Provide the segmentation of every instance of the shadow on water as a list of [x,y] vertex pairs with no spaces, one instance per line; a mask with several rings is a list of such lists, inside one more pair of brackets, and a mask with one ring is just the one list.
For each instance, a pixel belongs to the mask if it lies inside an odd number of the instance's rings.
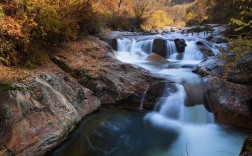
[[75,131],[70,135],[68,137],[64,144],[63,144],[54,151],[47,155],[52,156],[86,156],[99,155],[104,156],[109,155],[118,156],[141,155],[149,155],[150,153],[154,153],[159,150],[164,150],[168,148],[175,141],[178,136],[178,132],[175,128],[165,129],[154,125],[149,122],[144,121],[143,119],[146,114],[144,111],[135,111],[123,109],[113,111],[104,111],[92,114],[87,117],[85,117],[81,123]]

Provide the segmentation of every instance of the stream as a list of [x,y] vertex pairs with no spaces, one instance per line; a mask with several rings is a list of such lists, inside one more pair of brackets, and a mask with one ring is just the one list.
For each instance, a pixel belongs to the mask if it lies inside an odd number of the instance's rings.
[[[118,59],[124,62],[138,65],[161,77],[173,82],[167,85],[163,92],[163,96],[159,98],[155,104],[153,111],[149,111],[142,109],[144,106],[144,98],[138,109],[123,108],[105,109],[98,110],[94,113],[87,116],[83,120],[73,133],[70,134],[64,143],[49,155],[54,156],[130,156],[226,156],[238,156],[247,134],[245,130],[240,129],[227,125],[220,125],[215,123],[213,115],[206,110],[203,104],[203,88],[200,76],[192,72],[192,68],[203,60],[204,57],[197,46],[196,42],[200,36],[187,36],[175,32],[161,35],[156,35],[129,37],[124,37],[117,39],[118,49],[116,54]],[[166,40],[168,64],[156,63],[151,62],[145,59],[152,51],[154,39],[160,37]],[[183,54],[178,54],[174,41],[175,38],[183,38],[186,42],[187,46]],[[219,51],[218,46],[226,46],[224,45],[216,45],[212,43],[207,43],[217,55]]]

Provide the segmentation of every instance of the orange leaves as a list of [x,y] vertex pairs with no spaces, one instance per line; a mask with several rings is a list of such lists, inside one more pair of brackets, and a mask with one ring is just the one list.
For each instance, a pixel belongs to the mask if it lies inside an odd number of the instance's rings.
[[24,37],[22,31],[21,32],[21,27],[16,21],[16,20],[10,17],[4,17],[4,18],[0,20],[1,26],[0,24],[0,29],[1,33],[6,33],[3,35],[9,35],[7,36],[13,37],[17,39],[20,39]]

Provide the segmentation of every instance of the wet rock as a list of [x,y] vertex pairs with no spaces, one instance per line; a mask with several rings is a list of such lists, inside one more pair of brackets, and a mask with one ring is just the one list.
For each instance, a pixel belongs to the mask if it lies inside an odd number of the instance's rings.
[[163,57],[155,53],[152,53],[145,59],[154,63],[168,63],[170,62]]
[[228,41],[225,37],[217,36],[209,36],[208,38],[207,36],[207,41],[208,41],[219,44],[224,43],[228,43]]
[[248,106],[250,104],[250,100],[252,97],[252,86],[249,86],[237,84],[229,82],[217,77],[213,76],[214,77],[208,76],[203,79],[204,83],[204,88],[206,95],[206,101],[208,103],[206,106],[207,109],[215,114],[215,118],[218,122],[222,123],[226,123],[240,127],[251,129],[252,129],[252,119],[249,113]]
[[184,39],[176,39],[174,40],[178,53],[181,53],[185,51],[185,48],[187,45]]
[[197,41],[196,44],[200,50],[201,53],[206,57],[215,56],[214,52],[212,50],[207,44],[205,41]]
[[147,88],[145,93],[143,94],[142,99],[143,97],[142,102],[143,109],[144,108],[153,110],[153,108],[155,104],[159,99],[160,97],[164,96],[168,96],[168,94],[164,94],[164,90],[169,83],[170,82],[164,81],[159,81],[161,82],[156,82],[152,84]]
[[251,156],[252,154],[252,135],[250,135],[245,141],[243,145],[242,150],[240,154],[240,156]]
[[100,106],[100,101],[94,97],[92,92],[88,89],[83,87],[75,80],[66,74],[60,72],[55,73],[42,73],[30,82],[26,84],[14,84],[20,89],[5,91],[0,91],[1,100],[0,101],[0,113],[1,117],[0,122],[1,127],[0,136],[0,146],[0,155],[4,154],[33,156],[34,155],[43,155],[54,148],[61,143],[81,119],[84,116],[92,112]]
[[153,53],[155,53],[163,57],[164,58],[168,57],[167,56],[166,40],[165,40],[161,38],[158,38],[154,40],[153,45],[153,50],[152,48]]
[[117,39],[113,38],[102,38],[100,39],[107,43],[111,46],[113,50],[117,51],[118,47],[117,49]]
[[[93,44],[99,44],[100,50],[95,50],[88,52],[82,49],[71,49],[75,55],[71,55],[66,51],[61,52],[61,55],[68,56],[70,57],[61,57],[59,55],[52,57],[52,61],[56,64],[62,69],[70,74],[77,79],[79,83],[93,91],[95,96],[97,96],[103,104],[111,104],[118,103],[129,100],[131,102],[140,102],[142,96],[147,87],[154,82],[160,80],[160,78],[156,78],[147,71],[142,68],[138,66],[120,62],[113,56],[108,54],[110,53],[103,43],[95,38],[93,38]],[[84,40],[83,42],[79,42],[77,47],[83,47],[82,44],[86,44]],[[88,42],[90,43],[90,39]]]

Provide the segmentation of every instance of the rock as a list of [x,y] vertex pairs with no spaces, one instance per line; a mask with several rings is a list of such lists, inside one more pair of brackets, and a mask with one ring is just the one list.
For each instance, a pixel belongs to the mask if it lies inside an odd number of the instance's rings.
[[205,41],[197,41],[196,44],[200,50],[202,54],[206,57],[208,57],[215,56],[215,55],[211,48],[209,47]]
[[100,106],[100,102],[89,89],[83,87],[75,80],[63,72],[52,73],[42,73],[30,82],[14,85],[17,90],[1,91],[0,92],[1,99],[0,100],[0,145],[5,148],[0,147],[0,154],[5,153],[13,155],[24,155],[29,156],[38,155],[36,156],[44,155],[51,150],[64,141],[64,140],[69,133],[83,117],[95,110]]
[[185,48],[187,45],[184,39],[176,39],[174,40],[178,53],[181,53],[185,51]]
[[224,80],[215,76],[208,76],[203,79],[204,84],[204,88],[206,95],[206,101],[207,103],[206,108],[210,111],[214,113],[216,121],[221,123],[225,123],[249,129],[252,129],[252,119],[249,113],[248,106],[252,97],[252,86],[249,86],[232,83]]
[[152,84],[148,87],[146,91],[143,95],[143,96],[141,97],[145,99],[142,99],[143,107],[143,108],[147,108],[148,109],[153,110],[153,108],[155,104],[159,98],[168,95],[164,95],[164,90],[166,86],[170,84],[170,82],[164,81],[158,81],[160,82],[156,82]]
[[[103,104],[113,104],[128,100],[132,103],[133,101],[139,103],[144,92],[149,85],[156,81],[160,81],[160,78],[156,78],[151,75],[148,71],[138,66],[129,64],[123,63],[117,60],[113,55],[109,55],[110,53],[103,43],[96,38],[93,38],[88,40],[89,43],[96,44],[101,49],[88,52],[84,49],[80,49],[82,48],[86,41],[79,42],[77,46],[74,46],[71,50],[71,54],[67,51],[61,51],[60,55],[59,55],[52,57],[52,61],[56,64],[62,69],[70,74],[77,79],[79,83],[93,91],[95,96],[97,96]],[[60,57],[61,54],[68,57]],[[75,47],[81,47],[79,49]]]
[[228,41],[225,37],[215,36],[209,36],[208,38],[207,36],[207,41],[208,41],[219,44],[224,43],[228,43]]
[[252,135],[248,136],[244,143],[241,151],[240,156],[251,156],[252,154]]
[[154,63],[168,63],[170,62],[163,57],[155,53],[152,53],[145,59]]
[[233,70],[228,70],[225,68],[228,63],[233,62],[235,61],[234,54],[231,54],[233,53],[228,54],[228,58],[224,60],[220,59],[217,57],[211,57],[197,65],[197,66],[194,70],[194,71],[204,77],[204,76],[211,75],[221,77],[223,77],[225,73],[228,76],[226,77],[228,81],[240,84],[248,85],[252,85],[252,80],[251,82],[252,76],[252,52],[250,52],[242,57],[239,61],[237,61],[235,66],[231,69]]
[[161,38],[156,38],[158,39],[154,39],[153,46],[153,50],[152,48],[153,53],[155,53],[163,57],[164,58],[168,57],[167,56],[167,51],[166,40],[165,40]]
[[112,39],[108,38],[101,38],[101,40],[107,43],[111,46],[113,50],[117,51],[118,47],[117,49],[117,39],[113,38]]

